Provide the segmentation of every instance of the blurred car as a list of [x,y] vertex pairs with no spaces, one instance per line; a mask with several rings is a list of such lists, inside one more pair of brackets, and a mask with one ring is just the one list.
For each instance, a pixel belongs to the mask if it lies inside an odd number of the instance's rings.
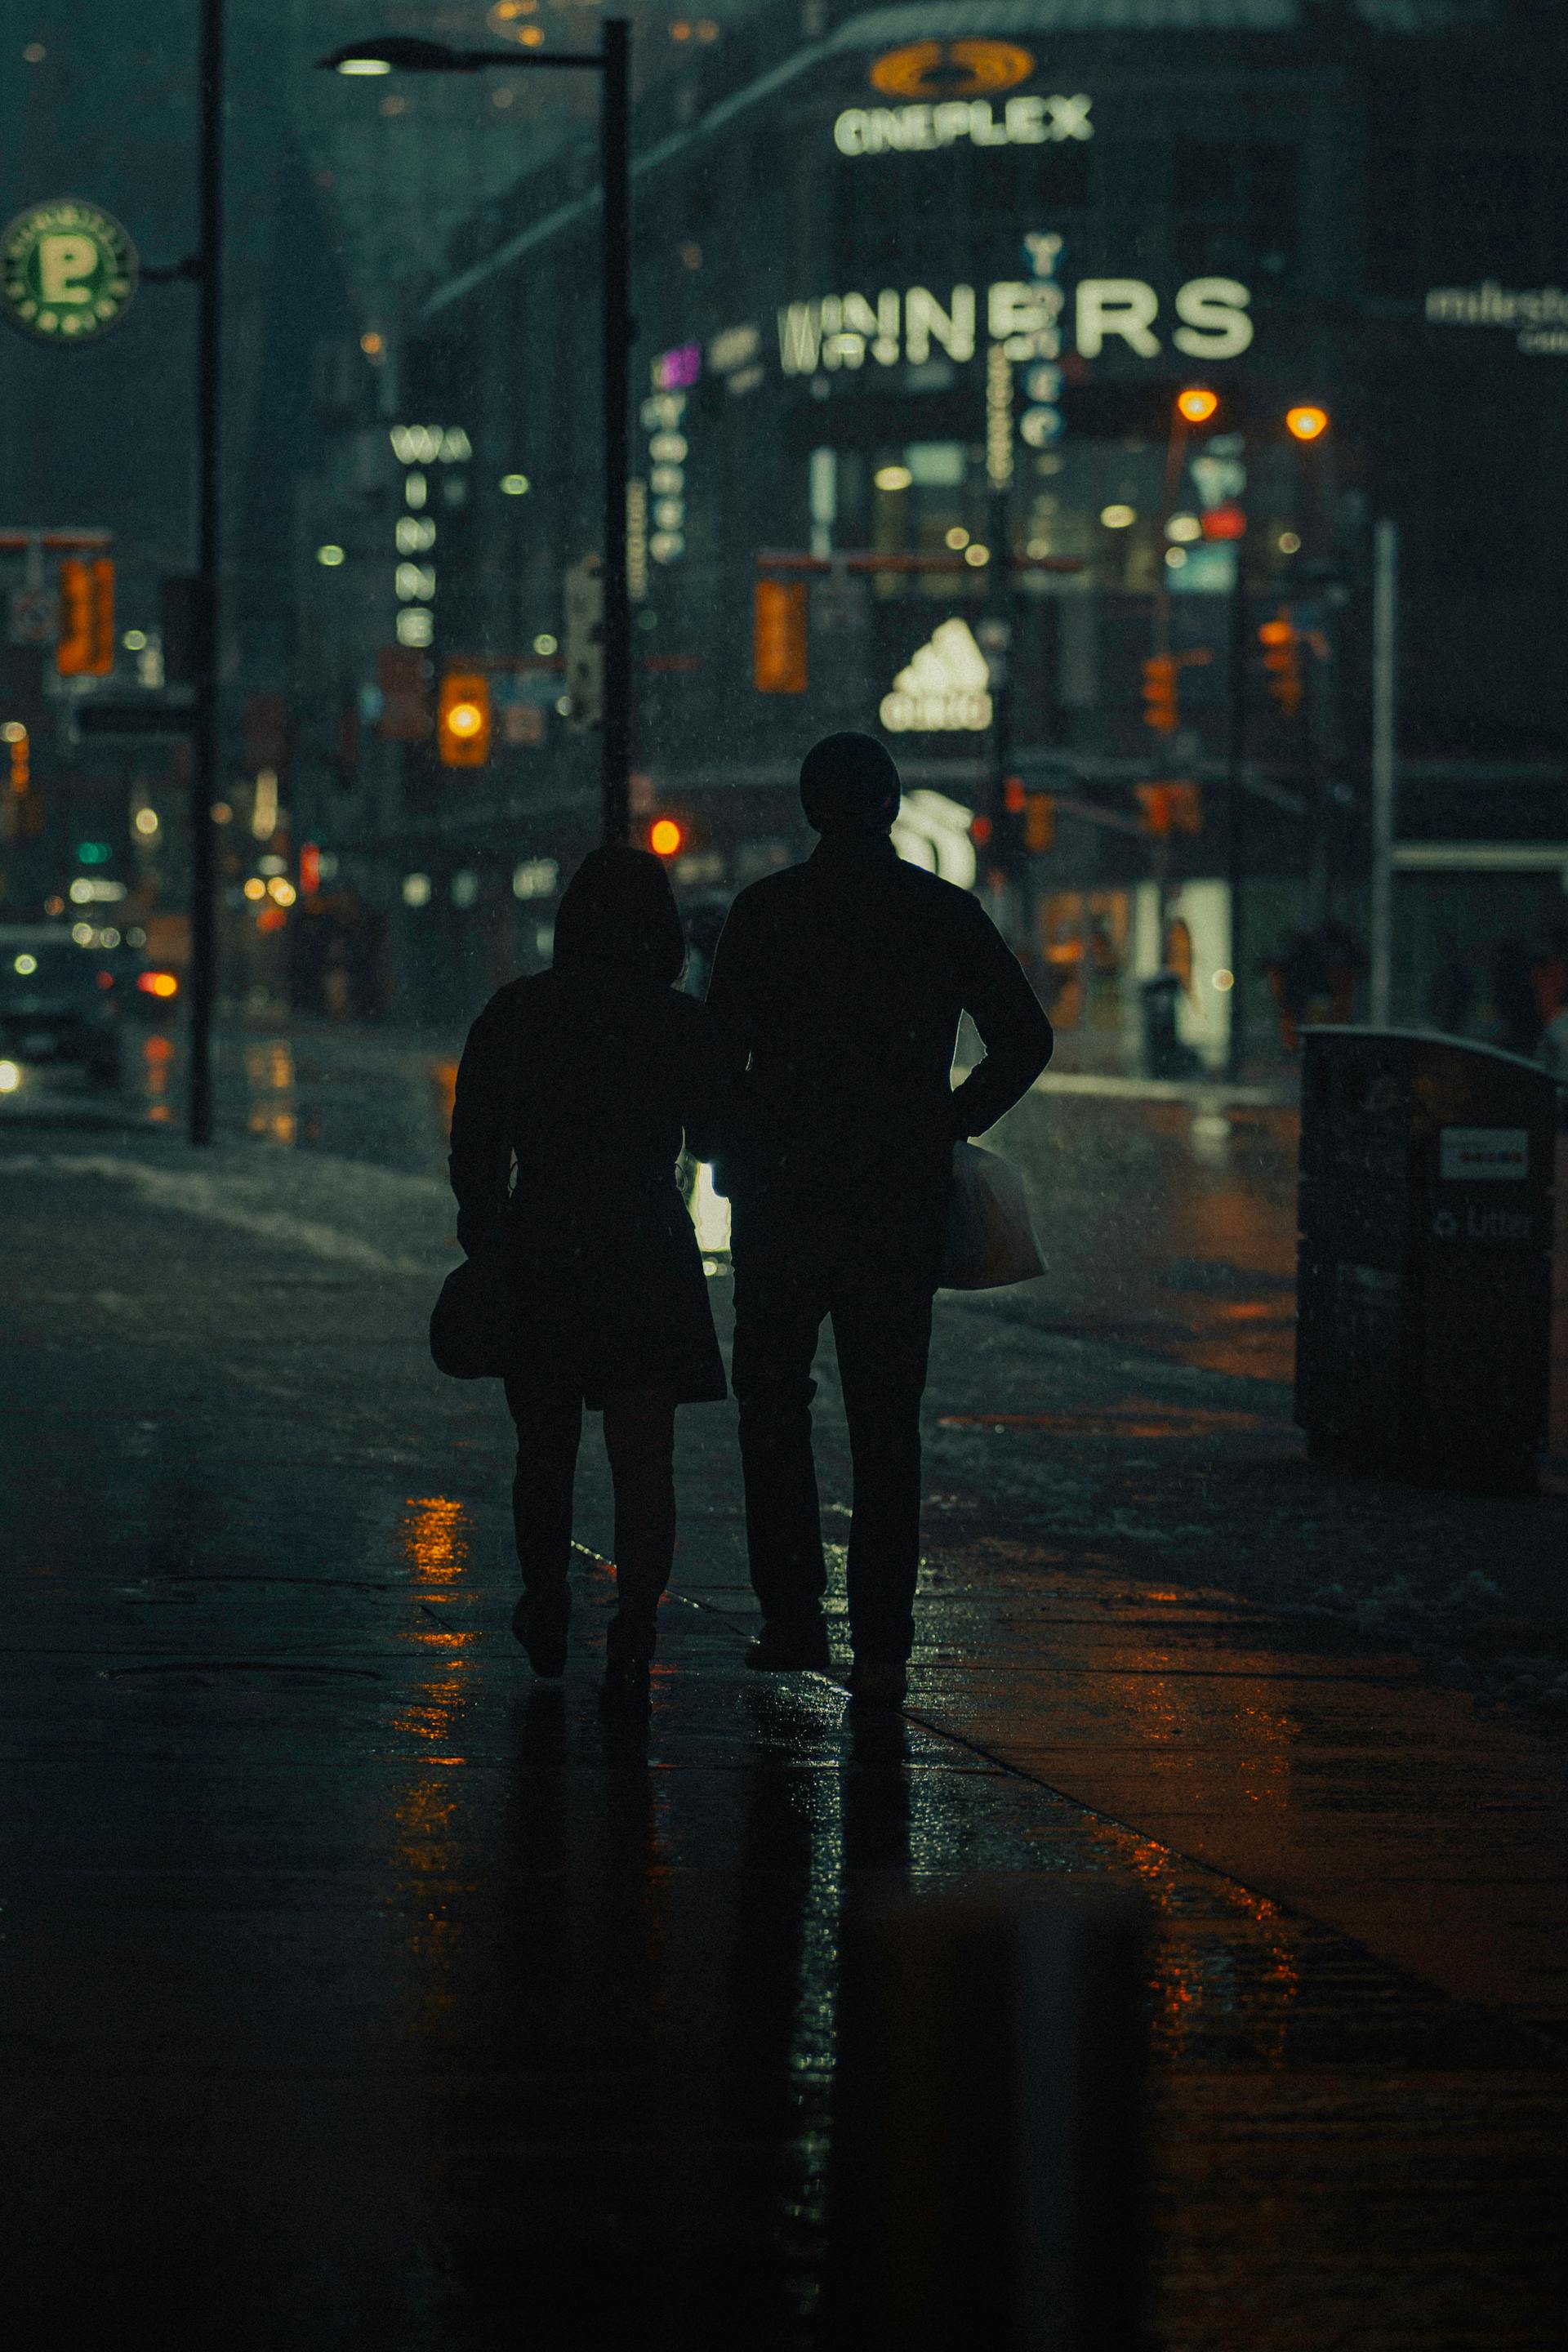
[[95,1085],[117,1086],[121,1074],[117,978],[107,957],[77,944],[63,925],[0,925],[0,1061],[16,1068],[26,1066],[74,1066],[82,1069]]
[[139,952],[123,951],[123,958],[103,959],[113,966],[117,997],[122,1013],[165,1017],[183,1007],[183,982],[178,972],[167,964],[151,961]]

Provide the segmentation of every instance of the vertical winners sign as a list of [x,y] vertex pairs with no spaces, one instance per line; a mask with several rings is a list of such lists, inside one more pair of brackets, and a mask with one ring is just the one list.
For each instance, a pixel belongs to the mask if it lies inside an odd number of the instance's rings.
[[61,198],[33,205],[11,221],[0,240],[0,313],[16,331],[37,341],[60,348],[94,341],[122,318],[137,289],[138,263],[135,247],[124,227],[102,208],[76,198]]

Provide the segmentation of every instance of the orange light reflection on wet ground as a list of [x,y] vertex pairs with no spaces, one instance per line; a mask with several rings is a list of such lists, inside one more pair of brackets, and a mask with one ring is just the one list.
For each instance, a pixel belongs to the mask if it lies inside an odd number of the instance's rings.
[[459,1578],[468,1559],[468,1512],[464,1504],[447,1497],[409,1498],[405,1507],[404,1550],[405,1558],[425,1580],[437,1583],[450,1583]]

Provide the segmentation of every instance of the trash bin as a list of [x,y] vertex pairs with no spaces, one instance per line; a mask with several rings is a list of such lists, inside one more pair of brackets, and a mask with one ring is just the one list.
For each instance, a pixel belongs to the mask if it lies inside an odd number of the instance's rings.
[[1423,1033],[1318,1026],[1304,1031],[1299,1209],[1298,1342],[1295,1412],[1312,1457],[1434,1484],[1495,1492],[1532,1489],[1548,1420],[1556,1087],[1539,1066],[1499,1050]]
[[1184,992],[1182,981],[1174,971],[1165,968],[1140,984],[1143,1020],[1145,1075],[1151,1078],[1184,1080],[1203,1074],[1201,1059],[1178,1035],[1177,1007]]

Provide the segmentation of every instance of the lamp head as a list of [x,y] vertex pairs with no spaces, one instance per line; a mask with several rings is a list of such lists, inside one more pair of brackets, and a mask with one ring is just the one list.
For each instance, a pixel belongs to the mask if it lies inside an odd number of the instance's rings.
[[1219,404],[1217,395],[1206,386],[1190,386],[1183,389],[1177,394],[1175,404],[1177,411],[1184,422],[1191,424],[1205,424],[1215,415]]
[[1330,420],[1326,411],[1317,404],[1300,404],[1289,409],[1285,420],[1289,432],[1298,441],[1309,442],[1319,439],[1328,429]]
[[349,43],[318,61],[321,68],[349,77],[380,78],[394,71],[438,72],[469,71],[478,69],[478,62],[473,55],[443,43],[417,37],[388,36]]

